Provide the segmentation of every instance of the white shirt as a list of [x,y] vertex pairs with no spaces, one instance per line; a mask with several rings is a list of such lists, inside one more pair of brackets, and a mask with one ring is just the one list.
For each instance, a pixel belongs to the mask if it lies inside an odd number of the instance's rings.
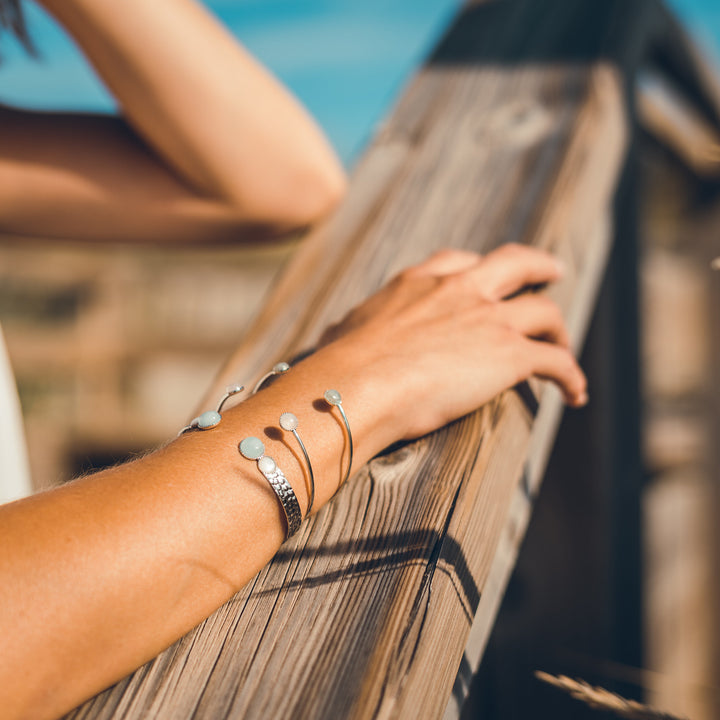
[[32,490],[20,404],[2,332],[0,326],[0,503],[8,502],[29,495]]

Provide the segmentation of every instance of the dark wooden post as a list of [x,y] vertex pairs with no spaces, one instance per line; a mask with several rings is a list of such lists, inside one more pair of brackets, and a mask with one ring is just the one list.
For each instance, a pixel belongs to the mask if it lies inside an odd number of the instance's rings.
[[535,680],[534,670],[585,678],[634,699],[642,699],[639,686],[621,683],[608,669],[615,663],[624,668],[642,668],[642,581],[640,501],[643,477],[640,441],[640,397],[639,392],[636,194],[634,162],[629,159],[615,204],[615,242],[582,358],[591,390],[591,404],[582,411],[566,415],[560,427],[541,492],[486,653],[462,718],[593,718],[597,713]]

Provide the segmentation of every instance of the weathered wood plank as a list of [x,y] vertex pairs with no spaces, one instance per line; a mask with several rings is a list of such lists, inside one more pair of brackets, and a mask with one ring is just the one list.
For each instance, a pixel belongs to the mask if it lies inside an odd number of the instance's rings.
[[[539,406],[531,434],[522,479],[515,486],[506,521],[484,585],[484,590],[468,636],[461,666],[466,690],[472,676],[478,669],[506,587],[514,568],[517,555],[531,517],[534,499],[539,490],[563,410],[562,401],[558,393],[549,391]],[[578,292],[566,319],[569,330],[575,342],[584,337],[590,320],[588,310],[592,308],[607,261],[612,237],[610,220],[606,218],[595,229],[596,237],[589,246],[595,257],[586,259],[583,272],[587,275],[578,283]],[[445,711],[445,720],[458,717],[465,693],[454,693]],[[578,297],[582,291],[586,298]]]
[[[295,718],[440,717],[445,709],[478,607],[482,647],[530,510],[523,478],[530,447],[532,493],[536,488],[559,411],[558,396],[534,383],[532,390],[511,391],[477,413],[369,464],[291,540],[245,590],[157,659],[76,711],[74,718],[147,717],[291,717]],[[556,250],[568,266],[567,278],[553,293],[566,312],[577,344],[592,306],[608,243],[606,218],[626,140],[623,79],[600,54],[560,58],[552,51],[578,28],[573,3],[547,3],[542,10],[527,1],[471,6],[417,78],[355,173],[349,201],[329,224],[309,235],[250,334],[217,382],[256,378],[271,362],[313,345],[322,330],[401,267],[447,245],[485,251],[506,241],[530,242]],[[594,12],[617,18],[623,3],[593,4]]]
[[720,174],[720,133],[683,97],[661,78],[655,75],[649,74],[643,78],[638,93],[638,108],[639,118],[645,128],[661,142],[671,148],[682,161],[701,177],[713,178]]

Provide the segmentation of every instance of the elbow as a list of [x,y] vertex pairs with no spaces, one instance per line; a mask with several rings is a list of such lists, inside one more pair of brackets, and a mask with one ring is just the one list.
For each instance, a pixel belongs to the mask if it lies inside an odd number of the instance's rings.
[[306,207],[303,208],[307,224],[313,223],[327,216],[338,207],[346,195],[348,183],[346,174],[340,164],[336,163],[333,167],[328,166],[321,171],[316,173],[311,194],[307,201]]
[[275,220],[278,224],[295,228],[308,226],[316,223],[326,217],[339,206],[347,191],[347,178],[342,166],[334,159],[321,164],[310,165],[298,170],[292,178],[288,178],[284,190],[275,197]]
[[280,174],[270,173],[224,188],[224,192],[218,193],[223,196],[223,203],[237,225],[258,224],[281,233],[308,227],[327,217],[340,203],[346,194],[347,186],[346,174],[338,161],[333,156],[322,161],[298,163]]

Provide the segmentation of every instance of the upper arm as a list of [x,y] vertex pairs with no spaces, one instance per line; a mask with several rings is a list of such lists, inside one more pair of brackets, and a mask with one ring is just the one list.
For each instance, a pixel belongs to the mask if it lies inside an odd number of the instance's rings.
[[0,106],[0,231],[9,234],[88,240],[211,242],[236,240],[244,235],[276,233],[308,224],[329,210],[340,197],[341,189],[328,182],[324,187],[321,173],[303,199],[289,196],[286,208],[282,197],[270,198],[268,202],[214,196],[193,186],[154,152],[122,118],[90,114],[28,112]]

